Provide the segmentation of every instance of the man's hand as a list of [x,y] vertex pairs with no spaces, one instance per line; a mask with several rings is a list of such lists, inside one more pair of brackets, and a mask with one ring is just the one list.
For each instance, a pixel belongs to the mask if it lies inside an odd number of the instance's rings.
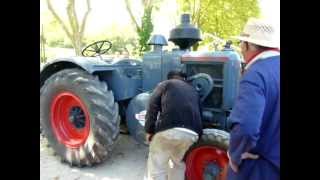
[[[253,154],[248,152],[244,152],[246,153],[241,154],[241,158],[242,160],[247,159],[258,159],[259,157],[259,155]],[[237,173],[239,170],[239,169],[238,165],[237,165],[233,163],[229,154],[229,152],[227,152],[227,153],[229,160],[229,164],[232,170]]]
[[259,155],[254,154],[247,152],[246,152],[241,155],[241,159],[258,159],[259,157]]
[[148,143],[150,143],[154,134],[146,133],[146,139]]
[[238,166],[239,165],[234,164],[232,161],[228,151],[227,150],[227,155],[229,160],[229,164],[232,170],[236,173],[237,173],[239,169]]

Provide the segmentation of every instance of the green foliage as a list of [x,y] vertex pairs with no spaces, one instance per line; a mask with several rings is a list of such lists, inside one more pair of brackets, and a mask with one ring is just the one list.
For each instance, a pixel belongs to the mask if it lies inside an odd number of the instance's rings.
[[[154,27],[152,21],[152,12],[155,10],[159,10],[160,4],[163,0],[141,0],[141,2],[143,9],[143,13],[142,15],[138,16],[134,15],[133,9],[129,0],[125,0],[126,8],[134,25],[138,36],[139,48],[138,50],[139,56],[142,56],[143,52],[150,50],[150,48],[147,44],[149,39],[150,39]],[[138,23],[137,18],[138,20],[140,16],[142,16],[141,19],[141,23]]]
[[[251,17],[258,17],[260,12],[258,2],[258,0],[191,0],[177,0],[180,7],[178,12],[190,13],[192,18],[192,23],[198,27],[203,33],[207,33],[220,38],[224,39],[228,39],[232,36],[237,35],[242,31],[243,27],[247,21]],[[204,39],[204,41],[200,43],[200,46],[208,43],[208,39]]]
[[65,35],[65,33],[64,33],[56,19],[47,17],[45,17],[43,28],[44,33],[46,37],[46,45],[50,47],[72,48],[73,48],[71,42]]
[[136,54],[135,50],[137,49],[136,43],[137,45],[137,40],[134,38],[127,38],[120,36],[113,36],[115,37],[111,37],[110,40],[112,43],[112,48],[110,49],[110,53],[112,54],[116,54],[114,53],[119,52],[121,54],[126,53],[131,55],[135,55]]
[[142,53],[150,50],[150,46],[146,44],[148,43],[148,41],[150,38],[153,31],[152,16],[151,18],[152,12],[152,6],[150,7],[146,7],[144,11],[144,14],[141,21],[142,21],[141,24],[142,24],[141,27],[138,31],[139,41],[139,54],[141,57]]

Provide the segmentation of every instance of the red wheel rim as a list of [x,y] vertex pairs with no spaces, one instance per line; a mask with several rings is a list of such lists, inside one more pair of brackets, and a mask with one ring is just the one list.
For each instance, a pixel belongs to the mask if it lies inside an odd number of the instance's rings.
[[224,151],[218,148],[211,146],[202,146],[192,150],[192,152],[187,156],[186,163],[186,175],[188,180],[199,180],[204,179],[203,175],[206,167],[211,163],[214,163],[221,170],[218,176],[217,177],[218,180],[225,180],[226,178],[227,169],[228,163],[228,159],[226,151]]
[[73,94],[69,92],[62,92],[55,97],[51,105],[51,123],[53,131],[55,135],[59,142],[70,148],[77,148],[85,143],[89,134],[90,128],[90,120],[88,111],[86,107],[82,101],[78,97]]

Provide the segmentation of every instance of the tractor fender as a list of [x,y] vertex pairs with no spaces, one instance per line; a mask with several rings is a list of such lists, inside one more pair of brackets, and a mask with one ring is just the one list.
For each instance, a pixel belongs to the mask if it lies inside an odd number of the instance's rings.
[[40,67],[40,88],[41,88],[44,82],[52,75],[59,71],[64,70],[62,69],[78,68],[83,70],[91,74],[94,74],[95,72],[102,71],[113,71],[117,68],[112,67],[111,68],[112,64],[101,60],[100,58],[96,57],[72,57],[68,58],[61,58],[51,61]]
[[139,143],[145,145],[149,144],[145,140],[146,133],[144,129],[145,121],[146,121],[145,117],[147,110],[149,102],[149,100],[151,96],[151,92],[145,92],[139,94],[133,98],[130,102],[126,111],[126,121],[129,132],[134,139]]

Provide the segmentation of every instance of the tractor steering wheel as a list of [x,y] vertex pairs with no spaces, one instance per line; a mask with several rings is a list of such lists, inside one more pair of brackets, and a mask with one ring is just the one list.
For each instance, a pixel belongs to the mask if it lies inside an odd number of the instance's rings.
[[82,52],[82,55],[86,57],[94,57],[99,56],[106,53],[107,52],[111,49],[112,45],[111,41],[103,40],[102,41],[98,41],[91,44],[84,48]]

